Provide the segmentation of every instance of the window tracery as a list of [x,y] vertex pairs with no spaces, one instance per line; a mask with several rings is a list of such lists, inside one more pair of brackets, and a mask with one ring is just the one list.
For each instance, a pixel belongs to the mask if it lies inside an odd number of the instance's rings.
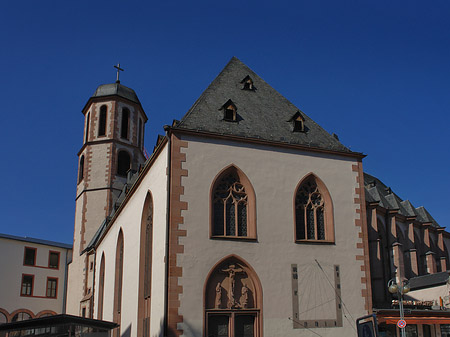
[[221,179],[214,192],[214,231],[213,235],[238,236],[247,236],[247,213],[248,197],[244,187],[240,182],[238,177],[234,172],[230,172]]
[[331,199],[326,191],[321,191],[317,180],[312,176],[310,176],[298,187],[295,198],[295,220],[296,226],[295,230],[296,234],[296,240],[332,241],[334,240],[334,231],[332,221]]

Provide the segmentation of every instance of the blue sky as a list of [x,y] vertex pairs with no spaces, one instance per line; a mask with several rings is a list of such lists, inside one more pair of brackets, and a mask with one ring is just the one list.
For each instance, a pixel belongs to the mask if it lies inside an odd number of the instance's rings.
[[338,134],[342,143],[353,150],[367,154],[363,162],[365,170],[379,178],[403,199],[409,199],[416,207],[425,206],[442,227],[449,224],[450,158],[449,144],[450,102],[450,2],[437,0],[432,2],[416,1],[227,1],[222,2],[204,1],[126,1],[43,1],[10,1],[0,9],[0,87],[2,131],[3,139],[0,173],[4,179],[0,196],[0,233],[41,238],[71,243],[73,235],[77,159],[76,155],[82,144],[83,120],[81,110],[98,85],[115,81],[114,63],[120,62],[125,70],[121,75],[121,82],[136,91],[149,118],[146,128],[146,148],[150,152],[163,125],[181,118],[233,55],[237,57],[329,132]]

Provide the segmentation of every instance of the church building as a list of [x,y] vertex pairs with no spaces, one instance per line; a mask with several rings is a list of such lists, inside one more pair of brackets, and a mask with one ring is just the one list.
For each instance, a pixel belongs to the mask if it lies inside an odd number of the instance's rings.
[[351,151],[275,90],[237,58],[233,58],[183,117],[164,127],[165,134],[158,137],[153,153],[147,158],[143,147],[144,127],[147,117],[135,92],[118,82],[99,86],[84,108],[85,123],[83,145],[80,149],[73,252],[73,260],[69,267],[67,313],[120,323],[113,336],[255,336],[309,336],[314,332],[324,336],[349,336],[355,334],[355,320],[372,309],[362,154]]

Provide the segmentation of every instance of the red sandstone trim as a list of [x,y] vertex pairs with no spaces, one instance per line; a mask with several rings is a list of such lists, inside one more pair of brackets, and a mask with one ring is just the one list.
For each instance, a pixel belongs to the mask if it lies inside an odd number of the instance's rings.
[[44,315],[57,315],[57,313],[51,310],[43,310],[39,312],[34,316],[37,318],[38,318]]
[[178,329],[178,323],[183,323],[183,316],[179,315],[180,300],[180,296],[183,292],[183,287],[179,285],[179,278],[182,277],[182,267],[177,266],[177,256],[184,253],[184,246],[179,243],[179,238],[187,235],[180,227],[184,222],[182,215],[182,211],[188,209],[188,203],[181,201],[181,197],[184,193],[184,188],[182,185],[182,177],[188,176],[188,171],[182,168],[182,163],[186,161],[186,154],[181,152],[181,148],[188,148],[188,142],[181,140],[179,136],[172,134],[171,139],[172,148],[171,149],[171,171],[170,184],[171,188],[170,193],[170,204],[169,237],[169,250],[168,301],[168,315],[167,319],[168,329],[168,337],[177,337],[183,335],[183,330]]
[[356,181],[358,186],[355,190],[355,193],[358,197],[353,201],[359,206],[359,210],[356,211],[357,216],[359,214],[360,219],[355,219],[355,225],[362,228],[359,234],[359,238],[363,240],[358,243],[356,248],[361,249],[362,247],[362,254],[356,256],[356,260],[364,261],[364,270],[362,266],[360,271],[364,271],[364,277],[361,278],[361,284],[365,285],[365,289],[362,289],[361,295],[365,300],[365,308],[370,315],[372,312],[372,297],[370,269],[369,243],[367,223],[366,204],[365,200],[364,183],[363,169],[361,160],[359,159],[357,164],[352,166],[352,171],[357,172]]

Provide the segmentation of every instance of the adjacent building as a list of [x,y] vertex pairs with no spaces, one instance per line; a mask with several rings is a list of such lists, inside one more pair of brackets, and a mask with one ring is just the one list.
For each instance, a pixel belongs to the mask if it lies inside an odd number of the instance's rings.
[[0,234],[0,264],[1,276],[0,299],[0,323],[12,322],[51,315],[65,313],[65,308],[67,269],[67,265],[71,258],[72,252],[72,246],[67,244],[31,238]]

